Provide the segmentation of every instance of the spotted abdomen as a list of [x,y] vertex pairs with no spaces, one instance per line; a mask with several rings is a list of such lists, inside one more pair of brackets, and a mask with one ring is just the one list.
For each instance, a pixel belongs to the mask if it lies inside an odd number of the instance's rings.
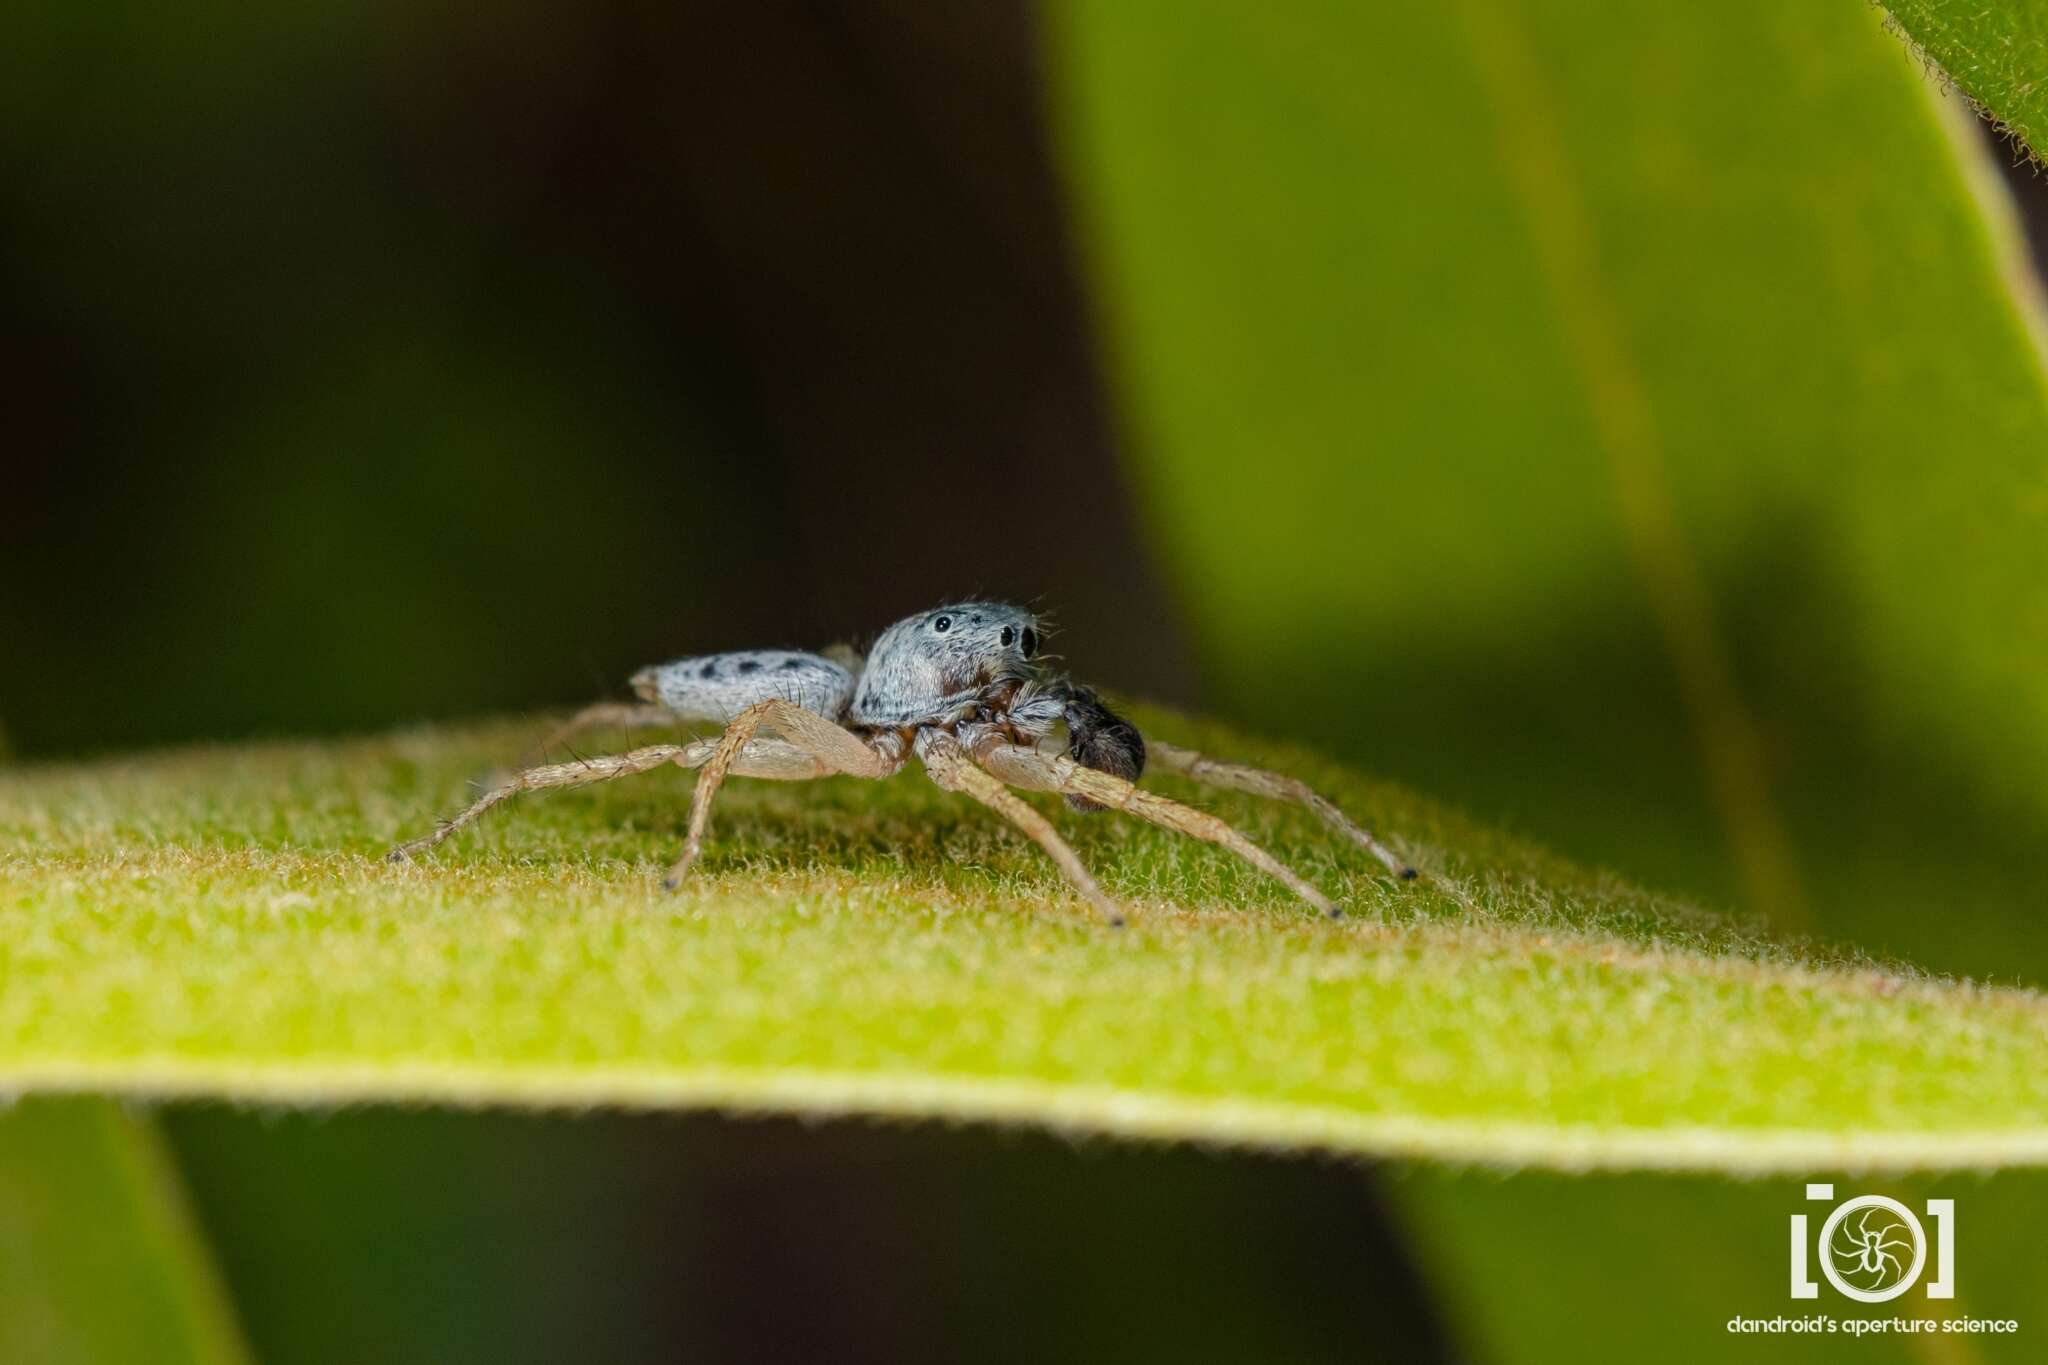
[[731,652],[687,658],[641,670],[630,681],[635,692],[644,699],[658,703],[675,712],[679,719],[728,723],[749,706],[773,698],[785,699],[830,718],[838,719],[850,700],[854,679],[846,668],[821,655],[792,651],[760,650]]

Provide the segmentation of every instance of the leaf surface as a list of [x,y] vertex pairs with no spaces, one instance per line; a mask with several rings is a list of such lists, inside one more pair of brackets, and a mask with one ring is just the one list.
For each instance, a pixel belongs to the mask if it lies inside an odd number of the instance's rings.
[[944,1116],[1153,1137],[1563,1167],[1773,1170],[1815,1165],[1994,1166],[2048,1159],[2048,1006],[2036,993],[1957,984],[1790,942],[1570,865],[1420,799],[1310,758],[1147,712],[1161,734],[1268,761],[1317,781],[1441,880],[1398,887],[1301,811],[1159,784],[1213,805],[1352,908],[1348,920],[1324,922],[1221,852],[1112,816],[1057,816],[1133,918],[1122,932],[1093,922],[1034,847],[911,772],[887,783],[735,784],[723,799],[707,866],[683,895],[654,889],[685,823],[687,776],[672,771],[522,803],[409,867],[380,861],[387,840],[458,804],[469,779],[531,738],[522,727],[414,733],[347,744],[200,750],[8,773],[0,789],[0,1087],[321,1103],[373,1099],[553,1106],[618,1105]]
[[1978,0],[1888,0],[1886,7],[1903,35],[1938,66],[1954,83],[2038,155],[2038,135],[2048,131],[2048,42],[2048,5],[2039,0],[2003,0],[1991,5]]

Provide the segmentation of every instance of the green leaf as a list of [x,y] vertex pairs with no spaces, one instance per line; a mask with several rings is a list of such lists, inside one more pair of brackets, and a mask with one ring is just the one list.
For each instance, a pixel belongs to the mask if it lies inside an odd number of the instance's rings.
[[408,867],[380,861],[386,842],[458,804],[468,779],[532,739],[527,727],[416,733],[354,743],[189,751],[0,776],[0,1087],[319,1102],[376,1099],[570,1106],[601,1104],[949,1116],[1148,1136],[1525,1164],[1760,1171],[1835,1164],[1988,1167],[2048,1158],[2048,1004],[2035,994],[1940,981],[1788,942],[1574,867],[1417,798],[1313,759],[1147,712],[1156,732],[1302,774],[1393,839],[1439,883],[1398,884],[1302,811],[1229,794],[1209,802],[1351,907],[1349,920],[1323,921],[1228,855],[1117,816],[1061,817],[1133,922],[1120,932],[1094,922],[1038,851],[980,809],[908,773],[888,783],[733,784],[703,873],[674,898],[654,888],[684,825],[688,777],[673,771],[526,802]]
[[158,1365],[236,1365],[248,1358],[230,1309],[187,1210],[178,1178],[150,1121],[102,1101],[36,1099],[0,1113],[0,1359],[52,1365],[120,1365],[121,1361]]
[[2028,317],[2008,291],[2007,205],[1979,202],[1979,149],[1957,142],[1920,70],[1858,0],[1682,6],[1625,3],[1245,6],[1076,3],[1052,11],[1062,126],[1144,487],[1225,707],[1537,832],[1576,855],[1954,971],[2048,980],[2048,939],[2036,914],[2048,859],[2048,410]]
[[[2048,882],[2048,477],[2048,438],[2030,268],[1958,100],[1941,100],[1861,1],[1721,4],[1171,5],[1068,2],[1050,9],[1054,102],[1141,483],[1225,708],[1532,829],[1577,854],[1955,971],[2048,981],[2040,888]],[[1650,1340],[1692,1359],[1768,1359],[1780,1344],[1725,1336],[1725,1317],[1768,1305],[1792,1186],[1684,1185],[1629,1182],[1404,1181],[1399,1192],[1475,1359],[1639,1359]],[[1973,1201],[1972,1267],[2031,1264],[2029,1211],[2048,1206],[2038,1174]],[[2012,1313],[2040,1296],[1976,1270],[1962,1292],[1972,1310]],[[1818,1058],[1797,1084],[1853,1081],[1861,1066]],[[2039,121],[1960,73],[1963,85],[2012,122]],[[1989,29],[2021,11],[1975,6],[1970,20]]]
[[[2036,1228],[2048,1211],[2048,1179],[2031,1170],[1989,1178],[1835,1181],[1837,1198],[1880,1192],[1921,1211],[1929,1197],[1956,1201],[1956,1298],[1936,1301],[1915,1292],[1887,1303],[1865,1306],[1832,1294],[1803,1302],[1790,1298],[1787,1236],[1790,1214],[1826,1212],[1832,1205],[1806,1203],[1802,1181],[1742,1182],[1666,1176],[1567,1178],[1530,1172],[1511,1181],[1424,1171],[1392,1184],[1412,1246],[1442,1288],[1442,1317],[1454,1324],[1466,1357],[1477,1361],[1633,1365],[1654,1352],[1684,1361],[1893,1363],[2033,1361],[2040,1355],[2035,1335],[2042,1287]],[[1733,1319],[1828,1318],[1840,1323],[1834,1333],[1731,1334],[1725,1325]],[[1942,1319],[2017,1320],[2017,1334],[1945,1332]],[[1933,1335],[1907,1335],[1885,1328],[1898,1318],[1934,1321]],[[1854,1327],[1874,1319],[1875,1332],[1852,1335]]]
[[1994,5],[1978,0],[1887,0],[1887,7],[1900,32],[1987,113],[2038,153],[2037,137],[2048,130],[2048,47],[2048,4],[2040,0],[2002,0]]

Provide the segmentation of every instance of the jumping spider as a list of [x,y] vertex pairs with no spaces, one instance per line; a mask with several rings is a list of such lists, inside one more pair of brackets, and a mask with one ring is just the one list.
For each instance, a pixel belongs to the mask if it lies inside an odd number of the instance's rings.
[[707,721],[725,725],[723,736],[529,768],[495,786],[432,833],[390,851],[399,862],[455,833],[504,800],[527,790],[576,786],[672,764],[698,772],[685,846],[662,885],[674,890],[700,854],[714,797],[727,775],[801,781],[842,773],[876,780],[894,775],[913,752],[939,787],[967,794],[1007,818],[1044,848],[1075,888],[1111,923],[1122,923],[1121,913],[1046,818],[1009,788],[1056,791],[1078,810],[1115,809],[1230,850],[1279,880],[1327,916],[1339,913],[1324,894],[1219,818],[1133,785],[1148,762],[1196,781],[1305,805],[1403,879],[1417,874],[1329,801],[1292,777],[1223,762],[1145,737],[1089,689],[1036,663],[1043,642],[1039,618],[1019,607],[967,601],[905,618],[885,630],[866,658],[785,651],[745,651],[694,657],[644,669],[630,680],[640,703],[600,703],[583,710],[549,738],[550,748],[582,730],[599,726],[634,729]]

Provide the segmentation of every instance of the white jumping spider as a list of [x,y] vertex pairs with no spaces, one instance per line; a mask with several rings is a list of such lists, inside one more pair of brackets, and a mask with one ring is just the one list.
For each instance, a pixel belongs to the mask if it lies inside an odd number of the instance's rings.
[[1230,850],[1277,878],[1327,916],[1339,914],[1325,895],[1219,818],[1134,786],[1149,758],[1158,766],[1193,780],[1305,805],[1405,880],[1417,874],[1324,797],[1291,777],[1219,761],[1144,737],[1089,689],[1035,663],[1042,644],[1041,622],[1029,611],[995,602],[953,604],[900,620],[883,633],[865,659],[788,651],[748,651],[693,657],[642,670],[631,679],[638,704],[603,703],[586,709],[550,738],[549,747],[591,727],[658,728],[692,721],[724,724],[723,736],[529,768],[497,785],[431,834],[391,850],[397,862],[452,835],[493,806],[523,791],[580,785],[672,764],[699,770],[684,850],[663,884],[673,890],[700,854],[715,793],[728,775],[802,781],[842,773],[876,780],[892,776],[914,752],[936,785],[971,796],[1010,820],[1043,847],[1074,886],[1113,924],[1122,915],[1048,820],[1009,788],[1060,791],[1077,810],[1116,809]]

